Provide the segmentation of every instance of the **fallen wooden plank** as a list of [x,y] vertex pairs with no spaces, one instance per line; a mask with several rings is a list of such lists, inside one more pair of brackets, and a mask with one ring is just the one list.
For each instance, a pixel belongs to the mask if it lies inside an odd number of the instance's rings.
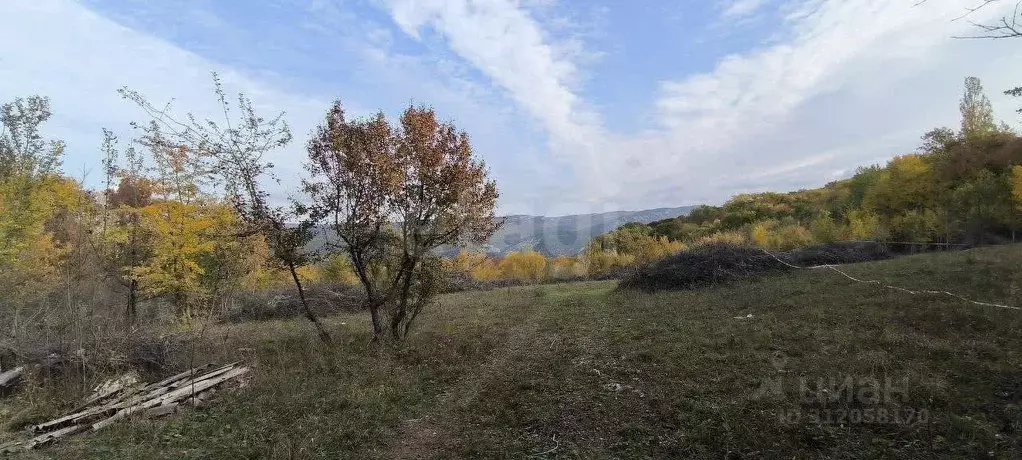
[[0,454],[12,453],[19,450],[23,450],[25,441],[23,440],[16,440],[14,441],[10,441],[0,445]]
[[175,413],[178,411],[179,403],[172,403],[165,405],[157,406],[146,410],[143,415],[149,418],[154,418]]
[[181,404],[185,405],[189,405],[196,408],[204,407],[216,392],[216,388],[211,388],[201,393],[193,396],[184,400]]
[[179,389],[161,396],[143,404],[146,408],[170,402],[178,401],[183,398],[192,396],[212,387],[231,379],[239,377],[250,371],[248,367],[235,368],[228,372],[211,379],[202,380],[191,385],[183,386]]
[[141,405],[137,405],[125,408],[118,411],[113,415],[96,423],[91,426],[92,431],[96,431],[117,421],[125,418],[130,415],[148,408]]
[[87,425],[72,425],[53,432],[38,436],[28,441],[24,446],[28,449],[34,449],[52,443],[61,438],[82,431],[87,428]]
[[179,379],[161,387],[152,389],[149,393],[128,399],[123,402],[116,404],[116,408],[125,408],[137,404],[142,403],[180,388],[191,387],[197,383],[223,374],[231,370],[238,363],[233,363],[213,370],[207,373],[196,376],[194,379],[186,380]]
[[47,432],[62,428],[69,425],[73,425],[90,418],[103,416],[105,412],[111,412],[117,409],[110,406],[101,406],[99,407],[94,407],[49,421],[31,427],[31,431],[37,433]]
[[106,405],[91,408],[45,423],[33,426],[32,430],[37,433],[46,432],[69,425],[88,423],[105,417],[114,418],[110,423],[124,416],[117,417],[118,413],[146,403],[166,394],[174,389],[170,387],[162,387],[143,395],[139,394],[123,400],[111,401]]
[[214,365],[210,363],[203,366],[193,368],[183,372],[174,375],[155,383],[147,385],[145,389],[150,389],[157,388],[172,384],[180,380],[198,375],[198,373],[204,371]]
[[137,391],[124,395],[120,398],[106,402],[102,405],[84,409],[74,413],[40,424],[31,427],[32,431],[38,433],[46,432],[61,428],[65,426],[86,423],[99,418],[105,417],[127,407],[141,403],[170,391],[168,388],[162,388],[145,395],[137,394]]
[[[201,382],[218,377],[235,369],[236,363],[232,363],[231,365],[225,366],[195,377],[194,379],[188,380],[180,380],[169,385],[154,389],[140,399],[148,400],[161,395],[182,389],[193,387]],[[127,406],[122,404],[121,407]]]
[[80,404],[73,412],[78,412],[85,408],[104,400],[119,394],[123,397],[126,390],[138,384],[139,378],[137,372],[130,372],[115,379],[108,380],[94,388],[93,393]]
[[251,370],[247,366],[233,369],[214,378],[203,380],[168,393],[142,403],[121,409],[111,416],[92,425],[92,430],[96,431],[138,412],[148,411],[159,406],[178,404],[180,400],[197,395],[217,385],[245,374]]
[[175,388],[181,388],[194,383],[221,375],[237,367],[240,362],[234,362],[198,375],[191,379],[184,380],[184,379],[176,381],[168,385],[163,385],[165,386]]
[[[145,403],[166,394],[184,387],[191,387],[203,381],[220,376],[232,370],[239,363],[232,363],[198,376],[191,380],[171,379],[164,379],[172,382],[162,387],[153,389],[147,393],[128,397],[132,395],[123,395],[122,399],[109,401],[105,405],[81,410],[72,414],[47,422],[33,426],[32,431],[38,433],[48,432],[69,425],[84,423],[110,415],[132,406]],[[179,377],[188,373],[182,373],[173,377]],[[149,384],[140,389],[150,388]]]
[[138,383],[136,378],[123,376],[98,386],[86,401],[91,406],[60,418],[33,426],[30,430],[39,435],[27,441],[14,441],[0,446],[0,453],[23,448],[35,448],[90,428],[95,431],[140,412],[147,417],[157,417],[175,413],[184,405],[200,407],[210,399],[219,385],[248,373],[251,369],[247,367],[238,367],[240,361],[209,370],[211,365],[194,368],[167,378],[155,384]]

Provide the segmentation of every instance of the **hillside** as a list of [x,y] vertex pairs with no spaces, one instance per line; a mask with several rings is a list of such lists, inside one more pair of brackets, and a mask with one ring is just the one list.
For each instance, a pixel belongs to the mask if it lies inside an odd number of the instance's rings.
[[[306,323],[298,320],[219,326],[195,352],[225,362],[247,357],[256,365],[255,379],[239,393],[219,396],[214,408],[161,421],[137,421],[61,444],[39,455],[58,458],[253,458],[265,455],[277,458],[826,458],[1021,458],[1022,448],[1022,311],[972,305],[946,296],[917,295],[856,283],[831,271],[799,271],[731,285],[679,292],[647,294],[614,291],[614,282],[580,283],[447,295],[429,313],[404,347],[367,349],[366,315],[329,317],[328,325],[342,343],[326,354]],[[1022,303],[1022,244],[908,257],[842,267],[849,275],[917,289],[945,289],[966,297],[1017,306]],[[0,413],[9,413],[12,402],[0,402]]]
[[[476,249],[492,255],[505,255],[509,252],[532,249],[549,256],[573,255],[578,254],[591,239],[599,235],[613,230],[626,223],[635,222],[645,224],[665,219],[686,215],[694,206],[659,208],[636,211],[619,211],[603,213],[556,216],[513,215],[504,217],[504,225],[493,235],[484,246]],[[329,228],[321,227],[310,247],[321,247],[329,234]],[[459,252],[457,248],[447,247],[440,250],[443,255],[452,256]]]
[[694,206],[672,208],[659,208],[636,211],[620,211],[603,213],[560,216],[551,217],[522,215],[507,216],[503,227],[490,238],[486,249],[488,253],[503,254],[518,250],[533,249],[548,256],[573,255],[578,254],[591,239],[629,222],[648,223],[687,214]]

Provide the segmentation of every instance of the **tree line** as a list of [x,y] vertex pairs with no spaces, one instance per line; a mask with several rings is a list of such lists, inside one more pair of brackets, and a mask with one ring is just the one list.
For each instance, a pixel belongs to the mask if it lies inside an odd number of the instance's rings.
[[886,164],[862,167],[850,178],[829,183],[820,188],[784,193],[738,194],[720,206],[698,206],[687,215],[648,224],[628,224],[597,239],[611,243],[608,247],[630,254],[628,242],[659,238],[688,245],[721,240],[755,245],[766,249],[783,250],[842,240],[868,240],[967,245],[1018,241],[1022,227],[1022,138],[1008,124],[995,122],[991,105],[978,78],[966,78],[960,106],[961,122],[958,128],[940,127],[925,133],[916,152],[895,157]]
[[[267,187],[278,182],[269,156],[294,140],[282,113],[265,119],[243,93],[230,99],[214,74],[214,91],[222,117],[204,119],[151,103],[140,93],[122,88],[121,95],[149,115],[146,120],[133,124],[133,139],[124,147],[112,131],[104,130],[101,186],[95,190],[59,170],[65,144],[44,138],[41,129],[52,114],[48,98],[33,95],[1,105],[0,118],[0,274],[9,280],[0,296],[7,336],[31,335],[33,328],[55,326],[63,314],[120,317],[128,327],[136,327],[143,303],[153,315],[169,314],[186,323],[227,309],[244,292],[292,284],[307,317],[325,343],[332,339],[305,299],[307,283],[326,277],[357,282],[364,292],[375,342],[389,336],[401,340],[439,289],[440,261],[433,251],[439,246],[486,240],[499,226],[494,214],[498,191],[485,165],[473,151],[468,135],[426,106],[409,106],[394,123],[381,112],[366,118],[348,118],[339,102],[332,105],[307,143],[301,188],[288,197],[272,195]],[[313,250],[308,244],[318,228],[329,228],[330,244]]]

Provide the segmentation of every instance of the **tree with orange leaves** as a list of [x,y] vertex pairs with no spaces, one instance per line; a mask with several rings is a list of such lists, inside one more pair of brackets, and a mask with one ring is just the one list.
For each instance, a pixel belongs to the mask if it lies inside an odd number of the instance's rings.
[[307,168],[312,177],[305,184],[320,216],[328,219],[340,242],[335,246],[346,252],[367,294],[374,339],[379,341],[385,332],[384,313],[389,316],[389,330],[395,339],[404,339],[417,316],[435,293],[438,262],[431,252],[439,246],[464,242],[483,242],[499,228],[493,215],[498,192],[483,162],[475,158],[467,134],[457,130],[453,124],[439,121],[432,108],[410,107],[404,111],[397,126],[391,125],[381,113],[367,119],[347,120],[339,101],[328,111],[325,122],[309,142]]

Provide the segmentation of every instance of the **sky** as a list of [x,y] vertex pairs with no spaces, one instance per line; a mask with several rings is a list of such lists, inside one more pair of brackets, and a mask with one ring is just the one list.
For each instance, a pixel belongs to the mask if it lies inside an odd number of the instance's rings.
[[145,120],[145,114],[115,92],[126,86],[161,104],[172,101],[175,112],[216,117],[211,74],[217,71],[229,92],[245,92],[266,117],[283,111],[296,140],[271,156],[281,183],[267,184],[278,197],[297,192],[305,142],[334,100],[340,100],[352,115],[368,115],[381,110],[393,119],[409,104],[426,104],[470,134],[476,154],[485,161],[501,192],[500,214],[564,215],[722,202],[737,193],[798,190],[849,177],[858,166],[880,163],[915,150],[923,133],[936,126],[958,126],[958,104],[965,76],[981,77],[998,117],[1017,127],[1020,120],[1014,110],[1022,103],[1001,94],[1022,83],[1022,41],[954,39],[976,31],[968,21],[987,22],[1009,13],[1015,2],[1000,1],[959,20],[973,0],[853,0],[222,0],[1,0],[0,5],[0,102],[34,94],[49,96],[54,114],[43,130],[47,136],[67,141],[66,173],[99,184],[102,128],[119,133],[122,148],[134,135],[129,122]]

